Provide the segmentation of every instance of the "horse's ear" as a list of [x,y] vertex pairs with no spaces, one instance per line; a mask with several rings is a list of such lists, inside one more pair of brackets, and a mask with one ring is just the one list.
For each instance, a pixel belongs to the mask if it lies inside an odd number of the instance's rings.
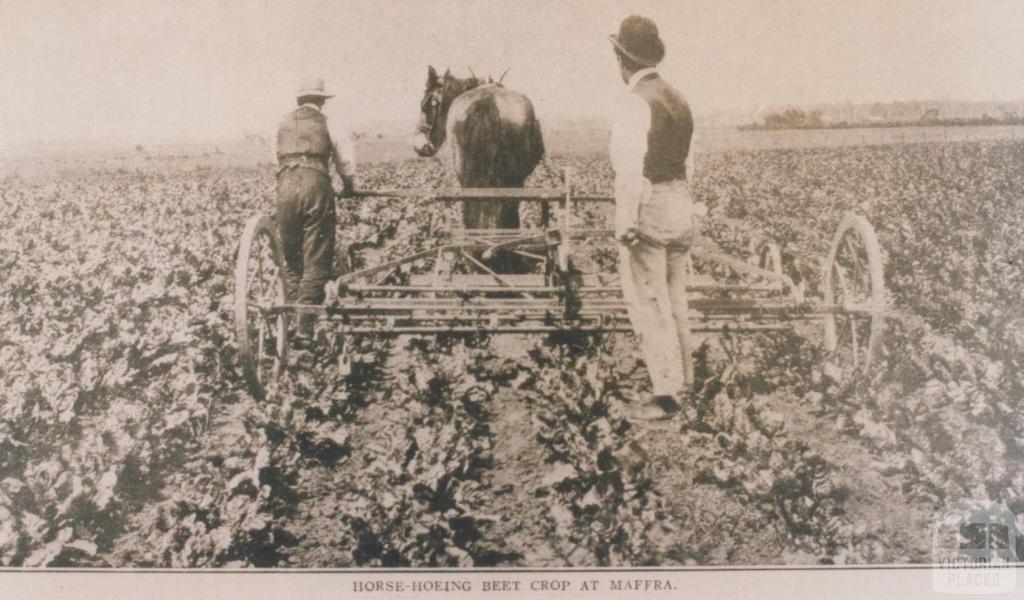
[[438,76],[436,71],[433,66],[428,66],[428,74],[427,85],[429,86],[437,82]]

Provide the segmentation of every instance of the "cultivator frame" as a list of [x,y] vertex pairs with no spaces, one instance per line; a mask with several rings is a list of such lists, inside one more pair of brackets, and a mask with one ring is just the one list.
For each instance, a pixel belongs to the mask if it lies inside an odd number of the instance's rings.
[[[361,192],[356,196],[398,199],[427,197],[444,203],[507,199],[542,203],[540,229],[459,229],[452,232],[452,239],[433,248],[339,276],[326,285],[327,299],[323,305],[285,303],[281,244],[272,215],[255,215],[247,221],[238,249],[235,282],[235,325],[242,367],[252,392],[262,398],[266,385],[287,363],[289,326],[300,313],[313,313],[343,345],[354,336],[465,334],[528,334],[622,332],[631,331],[618,277],[608,273],[581,273],[573,263],[573,247],[585,240],[614,244],[612,229],[587,229],[577,226],[576,211],[581,203],[614,201],[612,197],[575,195],[568,171],[562,189],[494,188],[419,190],[402,189]],[[768,242],[748,262],[726,255],[708,240],[698,241],[690,251],[693,263],[721,265],[743,280],[739,283],[720,283],[691,267],[687,287],[692,330],[697,333],[752,332],[788,329],[795,320],[823,320],[825,348],[830,356],[865,370],[878,348],[885,305],[881,252],[873,229],[863,217],[847,213],[836,232],[824,268],[822,302],[806,301],[802,288],[783,272],[779,246]],[[537,265],[530,274],[497,274],[486,262],[499,253],[510,253]]]

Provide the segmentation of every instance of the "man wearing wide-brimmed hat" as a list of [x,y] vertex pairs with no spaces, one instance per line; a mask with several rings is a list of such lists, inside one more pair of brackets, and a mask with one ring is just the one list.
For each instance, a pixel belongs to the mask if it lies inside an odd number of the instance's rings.
[[[352,141],[346,130],[329,121],[322,111],[325,101],[334,95],[326,93],[323,79],[315,78],[302,85],[296,95],[298,107],[283,117],[278,128],[274,153],[279,166],[277,174],[277,221],[284,254],[286,287],[289,303],[318,304],[324,300],[324,284],[333,277],[336,220],[335,199],[329,168],[332,163],[341,181],[341,195],[349,195],[353,192],[355,161]],[[304,314],[299,318],[296,347],[309,346],[315,318],[314,314]]]
[[694,126],[689,106],[680,93],[660,77],[656,67],[665,56],[665,47],[653,20],[635,15],[622,20],[618,34],[610,35],[622,78],[627,87],[615,110],[610,152],[615,173],[616,236],[620,243],[620,269],[629,315],[652,381],[653,397],[629,408],[632,416],[644,419],[666,418],[679,409],[678,400],[692,393],[693,375],[687,301],[685,289],[690,247],[694,241],[693,206],[687,182],[686,166]]

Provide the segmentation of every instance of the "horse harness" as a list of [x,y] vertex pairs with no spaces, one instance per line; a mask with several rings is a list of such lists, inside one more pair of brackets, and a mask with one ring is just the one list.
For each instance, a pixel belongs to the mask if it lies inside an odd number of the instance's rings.
[[431,94],[429,99],[424,102],[432,104],[434,109],[429,123],[426,129],[421,128],[421,132],[427,134],[428,138],[432,136],[442,115],[441,107],[443,104],[444,93],[447,86],[447,82],[437,87]]

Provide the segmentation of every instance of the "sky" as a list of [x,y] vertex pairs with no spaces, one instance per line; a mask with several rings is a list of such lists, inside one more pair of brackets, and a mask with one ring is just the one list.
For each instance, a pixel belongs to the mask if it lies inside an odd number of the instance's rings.
[[663,1],[553,0],[298,0],[289,2],[262,0],[0,0],[0,147],[31,141],[232,139],[246,133],[269,134],[292,104],[295,88],[305,78],[322,75],[336,95],[329,108],[358,129],[383,121],[415,121],[429,64],[460,76],[508,73],[504,84],[531,97],[542,120],[605,116],[621,86],[608,38],[625,15],[639,13],[655,19],[668,51],[660,70],[688,99],[696,114],[771,106],[843,101],[1024,100],[1024,0],[669,0]]

